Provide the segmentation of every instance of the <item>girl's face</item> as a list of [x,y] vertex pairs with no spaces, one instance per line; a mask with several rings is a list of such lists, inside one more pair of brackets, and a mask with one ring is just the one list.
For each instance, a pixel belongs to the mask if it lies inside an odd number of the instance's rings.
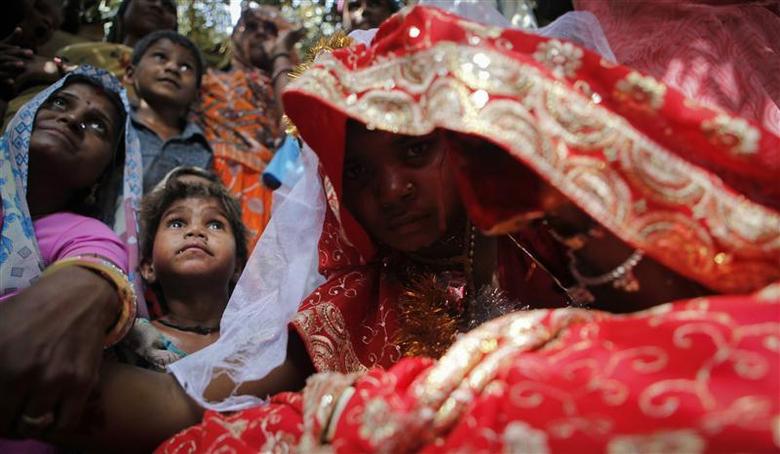
[[122,117],[118,108],[101,89],[85,82],[73,82],[54,93],[38,110],[30,140],[29,152],[31,173],[44,176],[52,183],[58,182],[63,186],[62,190],[75,190],[89,187],[95,184],[112,161],[118,143]]
[[434,243],[458,225],[465,217],[464,211],[447,158],[447,138],[438,131],[425,136],[404,136],[382,131],[369,131],[361,124],[349,122],[343,173],[343,194],[345,206],[374,239],[394,249],[406,252],[418,251]]
[[239,270],[237,257],[236,240],[226,213],[218,199],[193,197],[179,200],[171,204],[163,213],[155,236],[152,257],[153,276],[148,269],[144,277],[150,282],[158,281],[162,284],[179,282],[190,279],[207,280],[221,284],[229,284]]

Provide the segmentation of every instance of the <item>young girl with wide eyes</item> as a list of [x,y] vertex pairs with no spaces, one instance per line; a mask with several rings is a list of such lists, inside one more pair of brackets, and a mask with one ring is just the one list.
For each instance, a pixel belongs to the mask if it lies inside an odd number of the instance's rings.
[[[136,307],[135,293],[127,275],[129,267],[127,246],[106,223],[114,222],[116,198],[124,191],[123,183],[125,155],[139,159],[138,150],[127,150],[124,143],[126,113],[124,95],[118,81],[104,71],[84,66],[34,98],[22,108],[0,140],[2,183],[2,253],[0,257],[0,362],[4,365],[0,374],[0,426],[4,432],[27,436],[64,424],[80,412],[84,404],[84,394],[91,386],[105,346],[113,344],[123,336],[133,320]],[[0,451],[5,449],[4,441],[0,441]]]
[[247,258],[246,230],[241,220],[240,206],[221,184],[201,176],[187,180],[178,175],[174,175],[145,197],[142,206],[142,248],[141,273],[147,285],[153,290],[163,315],[154,320],[150,324],[143,322],[133,330],[132,340],[133,350],[142,358],[141,365],[159,369],[176,359],[199,350],[212,343],[219,337],[219,326],[222,313]]

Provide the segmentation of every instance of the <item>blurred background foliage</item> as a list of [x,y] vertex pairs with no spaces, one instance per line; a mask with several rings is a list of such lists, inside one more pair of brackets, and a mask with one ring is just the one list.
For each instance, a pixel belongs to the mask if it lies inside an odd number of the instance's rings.
[[[207,60],[212,66],[221,66],[228,61],[229,37],[241,8],[254,4],[278,6],[287,19],[302,26],[307,30],[307,34],[300,44],[299,51],[305,51],[323,36],[328,36],[341,28],[341,13],[337,11],[337,0],[175,0],[178,6],[179,22],[179,32],[189,37],[202,49]],[[519,27],[530,28],[547,24],[565,12],[573,9],[572,0],[470,0],[478,2],[488,2],[508,18],[512,24]],[[68,22],[81,25],[80,34],[100,41],[109,21],[115,14],[121,0],[65,0],[66,24],[63,28],[68,31]],[[402,4],[413,4],[418,0],[402,0]]]
[[[176,0],[178,6],[179,32],[187,36],[201,48],[210,65],[219,66],[227,62],[228,40],[234,24],[231,15],[231,0]],[[302,50],[308,48],[322,36],[330,35],[340,27],[341,17],[336,8],[336,0],[243,0],[239,2],[233,1],[234,12],[253,4],[259,5],[266,4],[280,7],[284,16],[293,23],[301,24],[307,31],[307,35],[301,44]],[[82,5],[80,21],[83,27],[91,28],[94,35],[102,35],[122,0],[82,0]]]

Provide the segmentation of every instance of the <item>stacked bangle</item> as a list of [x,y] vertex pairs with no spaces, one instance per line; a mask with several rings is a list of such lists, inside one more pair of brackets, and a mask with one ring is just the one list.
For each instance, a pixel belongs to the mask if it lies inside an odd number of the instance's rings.
[[280,75],[287,74],[293,70],[293,68],[291,67],[284,67],[275,71],[273,75],[272,74],[271,82],[274,86],[276,82]]
[[122,339],[134,324],[137,308],[137,302],[134,287],[125,273],[113,263],[98,256],[82,255],[59,260],[47,267],[42,275],[42,277],[71,266],[79,266],[96,272],[114,285],[122,305],[121,312],[113,326],[108,330],[104,344],[105,348],[111,347]]

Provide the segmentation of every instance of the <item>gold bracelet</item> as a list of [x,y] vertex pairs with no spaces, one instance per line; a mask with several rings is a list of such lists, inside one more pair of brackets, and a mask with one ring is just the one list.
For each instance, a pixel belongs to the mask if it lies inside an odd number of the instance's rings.
[[137,302],[134,287],[124,272],[117,266],[111,262],[98,256],[83,255],[70,257],[57,261],[46,268],[42,275],[42,277],[71,266],[78,266],[94,271],[113,284],[120,299],[122,306],[121,311],[116,321],[108,331],[104,343],[104,347],[108,348],[116,344],[127,334],[134,322],[137,310]]

